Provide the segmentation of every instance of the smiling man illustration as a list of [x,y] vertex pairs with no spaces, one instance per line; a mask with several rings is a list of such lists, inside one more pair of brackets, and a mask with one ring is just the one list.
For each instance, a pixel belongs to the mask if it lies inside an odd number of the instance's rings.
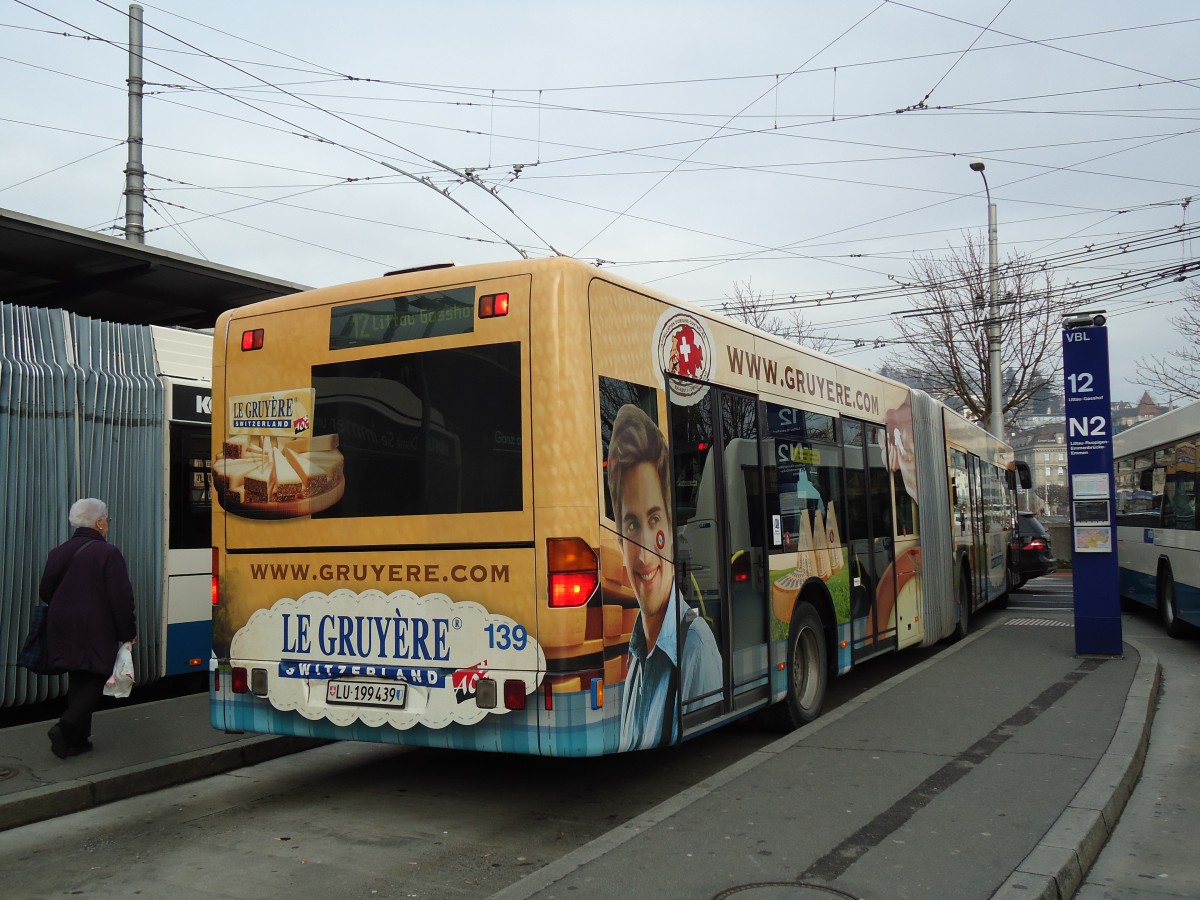
[[711,628],[674,591],[674,534],[670,505],[669,458],[665,438],[655,424],[640,408],[625,404],[614,419],[608,458],[607,472],[625,568],[640,608],[629,645],[630,665],[622,696],[620,750],[642,749],[676,742],[679,738],[678,702],[721,690],[723,664]]

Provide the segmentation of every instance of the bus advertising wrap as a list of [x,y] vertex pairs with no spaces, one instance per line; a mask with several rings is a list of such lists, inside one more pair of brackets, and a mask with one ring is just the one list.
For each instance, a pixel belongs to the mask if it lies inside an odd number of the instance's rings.
[[[754,709],[791,728],[819,717],[827,677],[883,652],[944,638],[955,623],[951,616],[931,617],[925,586],[933,556],[921,533],[956,541],[962,584],[951,585],[949,558],[941,560],[950,604],[966,584],[986,603],[1005,578],[1004,557],[981,542],[1008,539],[1001,520],[1012,507],[990,437],[964,421],[952,440],[942,431],[943,409],[906,387],[564,259],[404,274],[273,301],[241,315],[268,337],[253,353],[227,348],[213,402],[214,574],[212,721],[226,730],[560,756],[588,756],[674,745]],[[953,510],[944,492],[948,465],[957,479]],[[973,559],[994,571],[966,572]]]
[[308,388],[229,397],[227,434],[212,467],[215,494],[223,507],[235,515],[260,518],[292,518],[317,513],[336,503],[344,495],[344,462],[337,434],[313,435],[315,390]]
[[[418,724],[434,728],[474,724],[488,715],[508,712],[503,706],[486,708],[477,703],[477,688],[480,678],[523,682],[526,695],[538,689],[546,658],[528,628],[505,616],[492,614],[475,602],[456,602],[440,592],[421,596],[405,589],[387,594],[377,590],[359,592],[343,589],[328,594],[313,591],[295,600],[286,598],[254,613],[233,639],[230,651],[231,665],[254,666],[258,660],[279,660],[268,681],[267,698],[276,709],[297,712],[309,719],[326,719],[339,726],[356,722],[406,729]],[[352,689],[355,684],[380,686],[338,696],[341,683]]]

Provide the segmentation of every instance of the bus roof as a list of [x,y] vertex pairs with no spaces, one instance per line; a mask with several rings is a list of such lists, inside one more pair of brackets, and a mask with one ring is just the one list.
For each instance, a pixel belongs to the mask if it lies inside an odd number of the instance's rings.
[[1172,410],[1117,434],[1114,438],[1114,456],[1120,457],[1162,444],[1168,443],[1178,438],[1200,434],[1200,401],[1195,401],[1185,406]]

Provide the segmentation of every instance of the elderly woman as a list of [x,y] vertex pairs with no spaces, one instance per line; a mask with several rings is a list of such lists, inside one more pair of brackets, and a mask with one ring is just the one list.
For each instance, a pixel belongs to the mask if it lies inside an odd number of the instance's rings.
[[52,750],[60,759],[94,749],[90,740],[92,715],[101,699],[105,682],[111,675],[121,641],[136,641],[136,622],[134,596],[126,565],[120,550],[107,542],[110,520],[105,502],[89,497],[75,502],[69,511],[69,521],[75,530],[70,539],[50,552],[40,584],[39,595],[49,606],[47,621],[48,662],[57,670],[69,672],[67,706],[61,718],[48,732]]

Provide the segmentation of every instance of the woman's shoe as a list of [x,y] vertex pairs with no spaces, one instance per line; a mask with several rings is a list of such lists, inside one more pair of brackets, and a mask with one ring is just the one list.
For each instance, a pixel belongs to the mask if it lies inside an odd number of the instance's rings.
[[49,729],[48,734],[51,744],[52,751],[58,758],[67,758],[69,751],[66,737],[60,724],[57,723]]

